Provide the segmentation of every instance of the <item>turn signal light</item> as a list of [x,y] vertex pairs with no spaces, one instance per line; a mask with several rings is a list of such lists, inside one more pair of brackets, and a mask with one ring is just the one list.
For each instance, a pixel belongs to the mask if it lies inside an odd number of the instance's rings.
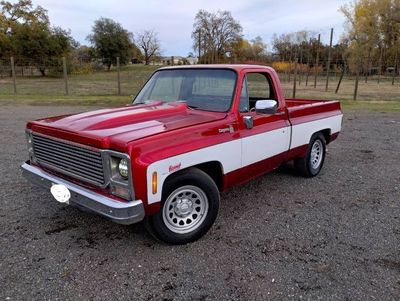
[[152,193],[155,194],[157,193],[157,172],[153,172],[152,177]]

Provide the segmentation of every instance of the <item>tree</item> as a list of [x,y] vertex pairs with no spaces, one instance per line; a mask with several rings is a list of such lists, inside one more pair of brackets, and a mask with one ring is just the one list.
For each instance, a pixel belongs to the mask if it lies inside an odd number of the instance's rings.
[[202,55],[199,59],[203,62],[207,61],[214,63],[225,60],[227,57],[232,56],[232,49],[235,44],[239,42],[242,36],[242,28],[239,22],[234,19],[229,11],[219,11],[216,13],[211,13],[200,9],[195,18],[192,35],[193,41],[193,49]]
[[31,0],[21,0],[14,4],[10,2],[6,1],[0,1],[1,9],[0,16],[2,16],[0,26],[1,31],[5,33],[9,32],[13,30],[17,24],[25,25],[40,24],[49,24],[49,19],[47,15],[47,10],[40,6],[37,6],[34,8]]
[[264,42],[260,36],[258,36],[251,40],[252,48],[252,54],[253,56],[256,60],[261,58],[266,55],[267,46]]
[[9,55],[14,51],[11,38],[17,29],[21,26],[33,26],[40,25],[45,28],[49,26],[49,21],[46,10],[40,6],[33,7],[31,0],[21,0],[16,3],[12,3],[7,1],[0,1],[0,55]]
[[161,51],[161,48],[160,43],[157,36],[159,35],[153,30],[146,30],[137,34],[136,42],[139,48],[140,47],[143,51],[146,66],[147,65],[149,65],[150,61],[155,57],[160,55]]
[[232,44],[231,54],[233,57],[234,62],[246,62],[250,61],[255,62],[265,62],[267,59],[267,46],[259,35],[257,37],[249,41],[245,39],[240,39]]
[[400,46],[400,0],[358,0],[342,7],[341,10],[346,18],[347,23],[346,34],[343,40],[349,43],[348,54],[351,66],[363,67],[365,72],[369,72],[370,62],[380,62],[380,67],[385,68],[389,66],[398,67],[399,52]]
[[[44,77],[46,74],[46,69],[50,66],[54,67],[61,66],[61,57],[66,56],[70,53],[76,43],[71,36],[69,32],[57,27],[53,28],[43,28],[43,26],[37,24],[35,25],[23,25],[15,29],[11,38],[13,47],[13,53],[17,58],[17,63],[24,64],[31,64],[36,66]],[[29,63],[24,60],[29,58]]]
[[37,67],[44,76],[46,73],[46,69],[49,65],[54,66],[61,66],[61,56],[67,56],[77,44],[71,36],[69,32],[57,27],[50,27],[50,25],[46,10],[39,6],[33,7],[31,0],[21,0],[14,4],[4,1],[0,1],[0,54],[5,55],[16,56],[16,64],[28,64]]
[[[274,35],[272,44],[274,49],[280,60],[285,61],[293,61],[297,57],[300,61],[305,62],[309,55],[315,57],[318,48],[321,51],[324,47],[323,43],[318,44],[318,42],[316,38],[315,40],[316,33],[303,30],[296,32],[279,35],[281,36]],[[314,36],[314,38],[310,37]]]
[[122,27],[122,25],[108,18],[101,18],[96,20],[92,29],[92,33],[87,38],[94,46],[98,56],[103,59],[103,63],[107,65],[108,70],[110,70],[112,64],[116,64],[116,58],[119,57],[120,63],[125,64],[129,62],[131,58],[133,45],[133,34]]

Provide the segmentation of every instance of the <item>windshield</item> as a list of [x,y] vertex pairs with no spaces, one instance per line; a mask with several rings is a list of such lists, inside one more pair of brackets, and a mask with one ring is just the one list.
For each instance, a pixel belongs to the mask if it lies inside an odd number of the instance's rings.
[[165,102],[181,101],[185,101],[190,108],[218,112],[227,112],[231,106],[236,82],[236,74],[233,70],[219,69],[173,69],[169,70],[161,70],[156,72],[142,89],[135,99],[134,104],[143,103],[150,100],[161,100]]

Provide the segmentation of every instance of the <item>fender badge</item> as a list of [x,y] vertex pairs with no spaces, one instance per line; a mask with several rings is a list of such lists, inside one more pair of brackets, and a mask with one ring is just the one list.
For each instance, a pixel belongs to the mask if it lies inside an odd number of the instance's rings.
[[234,131],[234,129],[232,125],[228,125],[230,126],[227,128],[219,129],[218,132],[221,133],[228,133],[226,132],[233,133]]
[[169,170],[170,174],[172,172],[174,172],[180,169],[181,167],[181,163],[175,165],[171,165],[169,166]]

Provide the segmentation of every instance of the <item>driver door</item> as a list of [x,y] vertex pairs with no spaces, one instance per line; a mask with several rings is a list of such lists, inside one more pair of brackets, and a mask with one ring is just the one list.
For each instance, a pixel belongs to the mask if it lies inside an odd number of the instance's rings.
[[[256,72],[249,72],[244,77],[239,105],[240,118],[239,125],[239,130],[241,138],[242,164],[242,168],[246,168],[255,176],[270,171],[278,167],[283,162],[286,157],[290,142],[290,126],[286,114],[286,110],[278,110],[274,115],[261,114],[255,112],[255,104],[257,100],[272,99],[278,101],[269,74]],[[253,125],[251,128],[244,122],[244,117],[252,119]]]

